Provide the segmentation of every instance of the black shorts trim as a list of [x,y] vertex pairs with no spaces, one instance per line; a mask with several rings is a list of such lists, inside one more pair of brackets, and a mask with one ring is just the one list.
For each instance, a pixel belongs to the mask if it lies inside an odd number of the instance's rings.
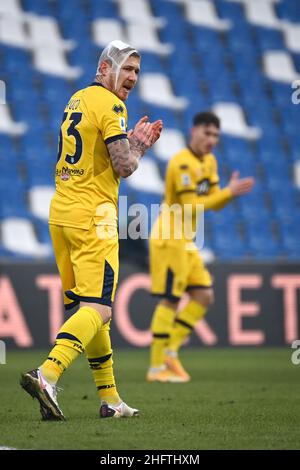
[[[77,302],[82,301],[100,304],[108,306],[111,306],[112,302],[111,298],[112,296],[114,285],[114,277],[115,275],[113,270],[109,263],[105,260],[104,276],[103,280],[102,291],[102,297],[95,297],[81,296],[76,294],[71,290],[65,291],[65,295],[72,300],[77,301]],[[98,292],[101,292],[100,288]]]
[[179,323],[180,324],[186,328],[192,331],[193,329],[194,331],[194,327],[188,323],[180,319],[175,319],[175,323]]
[[113,142],[118,140],[125,139],[127,138],[127,134],[121,134],[114,136],[110,137],[105,140],[105,144],[107,145]]
[[74,301],[68,304],[64,304],[64,306],[65,310],[69,310],[73,308],[79,304],[79,301]]
[[82,301],[93,303],[100,304],[108,306],[111,306],[112,302],[111,300],[97,297],[80,296],[74,293],[73,291],[69,290],[70,291],[65,291],[65,295],[72,300],[75,300],[79,302]]
[[182,297],[178,297],[173,295],[167,294],[163,294],[151,293],[152,296],[158,297],[163,299],[164,298],[168,299],[169,300],[174,302],[178,302],[181,298]]
[[170,334],[168,333],[153,333],[153,338],[160,339],[168,339],[170,338]]
[[189,285],[186,287],[186,291],[198,289],[209,289],[213,288],[213,285],[208,286],[204,285]]
[[105,260],[104,276],[102,290],[102,295],[101,299],[106,302],[110,302],[111,305],[111,299],[113,291],[114,283],[114,272],[112,268],[109,263]]

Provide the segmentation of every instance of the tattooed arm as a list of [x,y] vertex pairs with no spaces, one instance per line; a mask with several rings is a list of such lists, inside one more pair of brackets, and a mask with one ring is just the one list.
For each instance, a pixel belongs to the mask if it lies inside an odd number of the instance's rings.
[[152,123],[147,122],[147,116],[145,116],[137,123],[133,131],[128,132],[128,139],[119,139],[107,145],[114,170],[121,176],[125,178],[129,176],[137,169],[140,159],[144,154],[156,141],[159,137],[162,129],[162,121],[156,121]]
[[137,169],[140,156],[134,155],[131,151],[130,143],[128,139],[119,139],[107,145],[110,156],[112,163],[113,168],[118,175],[124,178],[129,176]]

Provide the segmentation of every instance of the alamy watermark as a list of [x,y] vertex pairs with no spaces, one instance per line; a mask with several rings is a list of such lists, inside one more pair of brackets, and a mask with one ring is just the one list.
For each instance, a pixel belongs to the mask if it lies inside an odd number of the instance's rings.
[[[183,240],[188,242],[192,241],[199,249],[203,248],[204,242],[204,208],[203,204],[198,204],[194,205],[190,204],[151,204],[150,207],[140,203],[132,204],[128,206],[128,199],[126,195],[119,198],[119,213],[123,215],[119,228],[119,239],[130,239],[134,240],[141,239],[147,240],[151,236],[151,240]],[[116,237],[117,231],[117,212],[111,203],[106,203],[98,206],[96,212],[97,235],[99,239],[106,239]],[[159,223],[156,222],[159,215]]]
[[291,362],[295,365],[299,365],[300,363],[300,340],[298,339],[296,340],[294,340],[291,346],[292,349],[295,349],[294,353],[293,351],[291,357]]
[[0,104],[6,104],[6,85],[4,81],[2,80],[0,80]]
[[0,365],[6,364],[6,345],[4,341],[2,340],[0,340]]
[[292,103],[298,105],[300,102],[300,80],[294,80],[292,84],[291,85],[292,88],[296,90],[293,92],[291,97]]

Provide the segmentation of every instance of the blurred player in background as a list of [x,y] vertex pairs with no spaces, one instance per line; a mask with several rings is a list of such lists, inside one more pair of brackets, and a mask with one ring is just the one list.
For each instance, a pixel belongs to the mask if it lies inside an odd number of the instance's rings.
[[56,169],[56,191],[51,203],[49,224],[56,260],[62,282],[66,310],[79,305],[78,310],[62,326],[57,335],[55,345],[45,362],[38,368],[21,375],[21,386],[32,396],[38,399],[42,416],[45,420],[63,420],[64,416],[58,404],[56,383],[63,373],[82,352],[86,354],[100,398],[100,417],[131,417],[139,414],[137,410],[126,405],[118,394],[113,373],[112,351],[109,332],[111,313],[111,304],[114,298],[117,283],[119,266],[118,259],[117,208],[120,176],[126,178],[136,170],[140,159],[159,137],[162,129],[162,121],[150,123],[145,115],[127,135],[127,112],[124,102],[136,84],[140,68],[140,55],[136,49],[120,41],[113,41],[103,50],[98,63],[95,81],[89,86],[75,93],[66,106],[62,120]]
[[[167,168],[164,201],[165,205],[151,232],[150,245],[150,266],[153,294],[162,297],[154,312],[151,327],[153,338],[151,346],[150,366],[147,376],[148,382],[188,382],[190,377],[183,367],[178,357],[178,351],[185,340],[192,332],[196,324],[206,313],[213,300],[212,278],[204,265],[198,250],[191,237],[183,233],[184,225],[189,221],[195,229],[197,216],[197,205],[202,204],[201,210],[220,210],[234,198],[248,193],[254,185],[254,179],[250,177],[240,179],[237,171],[233,173],[227,187],[220,189],[216,157],[210,152],[219,141],[220,125],[219,117],[210,112],[201,112],[194,117],[189,145],[174,156],[170,161]],[[186,290],[190,296],[186,306],[176,314],[179,302]],[[180,219],[176,218],[176,212],[168,210],[174,204],[181,209]],[[191,217],[183,209],[191,205],[192,210]],[[179,225],[181,225],[181,232],[176,234]]]

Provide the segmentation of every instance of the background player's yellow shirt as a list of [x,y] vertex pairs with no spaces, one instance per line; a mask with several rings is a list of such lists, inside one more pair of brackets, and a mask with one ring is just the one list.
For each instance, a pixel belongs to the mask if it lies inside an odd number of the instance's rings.
[[61,126],[55,182],[57,187],[51,203],[49,223],[72,227],[88,229],[96,216],[100,214],[99,209],[105,204],[109,209],[107,213],[107,219],[116,223],[119,185],[119,177],[114,171],[106,145],[116,139],[127,137],[127,111],[123,102],[115,95],[99,84],[95,83],[90,86],[77,92],[72,96],[65,109]]
[[[204,198],[216,192],[220,191],[219,184],[219,180],[216,157],[210,153],[205,155],[201,158],[197,157],[189,148],[184,148],[171,159],[167,168],[165,183],[165,192],[164,201],[166,209],[175,204],[182,209],[182,200],[181,196],[186,193],[192,193],[194,198],[194,202],[202,203]],[[184,237],[184,225],[187,221],[182,219],[182,227],[175,236],[175,231],[178,226],[178,221],[175,217],[176,210],[169,212],[163,209],[157,221],[152,230],[151,238],[163,239],[170,231],[170,240],[178,239],[178,233],[181,241],[190,241],[189,237]],[[193,230],[196,228],[196,211],[192,215],[192,220],[188,220]],[[224,193],[224,201],[231,196]]]
[[191,191],[196,192],[197,195],[206,195],[210,193],[212,186],[220,184],[217,169],[217,164],[216,159],[213,154],[207,154],[200,158],[195,155],[189,148],[184,148],[171,159],[168,165],[166,175],[165,198],[165,202],[169,205],[176,203],[180,203],[180,193]]

